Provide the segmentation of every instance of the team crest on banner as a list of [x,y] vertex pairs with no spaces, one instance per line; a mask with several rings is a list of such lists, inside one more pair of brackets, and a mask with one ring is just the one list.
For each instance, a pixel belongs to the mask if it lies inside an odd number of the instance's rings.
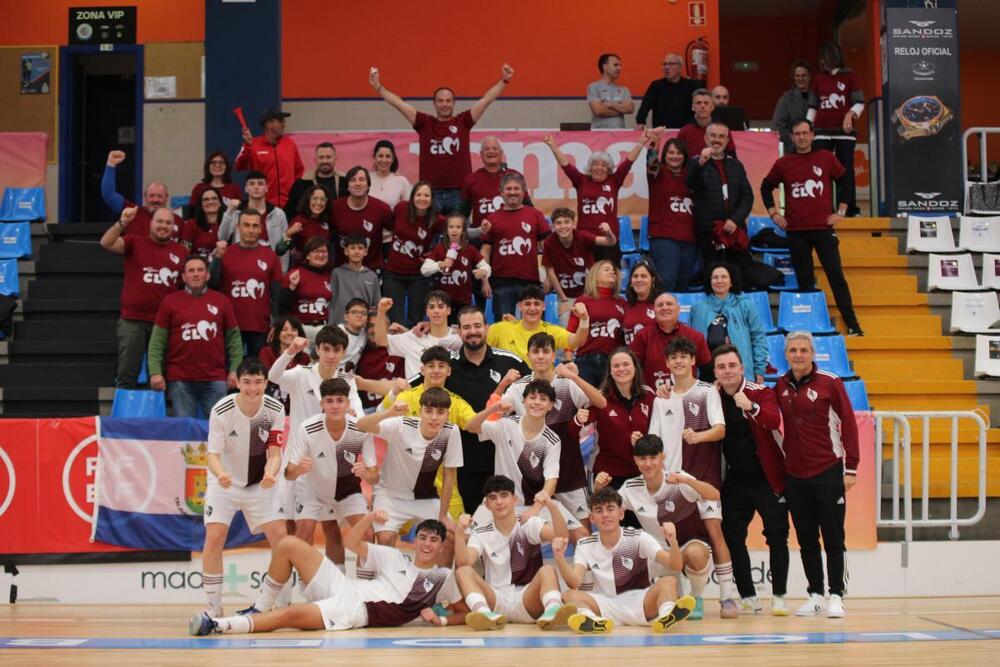
[[205,493],[207,489],[207,444],[203,442],[193,447],[191,442],[186,444],[180,449],[185,461],[185,477],[184,506],[182,506],[180,499],[176,499],[177,508],[184,513],[184,507],[193,514],[203,515]]

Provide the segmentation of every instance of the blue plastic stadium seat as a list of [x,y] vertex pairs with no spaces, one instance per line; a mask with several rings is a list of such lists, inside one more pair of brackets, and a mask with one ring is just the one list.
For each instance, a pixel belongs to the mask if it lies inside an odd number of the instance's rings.
[[119,418],[159,418],[166,417],[166,405],[165,392],[148,390],[132,390],[120,388],[116,389],[112,407],[111,416]]
[[137,384],[142,385],[148,384],[149,380],[148,371],[148,366],[147,355],[148,354],[144,353],[141,363],[140,372],[137,378]]
[[17,263],[17,259],[4,259],[0,261],[0,295],[13,296],[19,295],[19,277]]
[[649,220],[648,216],[642,216],[640,221],[639,242],[639,247],[642,252],[650,252],[649,227]]
[[44,220],[46,216],[44,188],[15,188],[7,187],[4,192],[3,200],[0,206],[0,222],[27,222]]
[[835,335],[831,336],[818,336],[814,337],[815,356],[814,360],[818,368],[837,375],[842,378],[854,377],[854,373],[851,368],[843,336]]
[[784,351],[785,341],[784,335],[780,334],[772,334],[767,336],[768,358],[769,365],[776,369],[776,373],[766,375],[770,378],[775,378],[788,372],[788,366]]
[[845,387],[852,406],[855,411],[867,411],[871,410],[865,383],[862,379],[845,381]]
[[784,274],[785,280],[784,285],[778,286],[774,284],[768,288],[781,291],[798,289],[797,281],[789,255],[785,255],[766,252],[762,258],[764,263],[774,267]]
[[634,233],[631,224],[631,220],[630,216],[619,216],[619,246],[622,253],[634,253],[638,251]]
[[628,285],[631,275],[631,273],[635,266],[641,258],[640,253],[630,253],[622,255],[620,267],[622,280],[621,285],[621,293],[624,294]]
[[764,216],[752,216],[747,218],[747,230],[751,245],[751,251],[758,252],[780,254],[789,254],[788,248],[775,248],[755,245],[753,240],[756,235],[764,229],[772,229],[779,236],[783,238],[787,238],[786,232],[776,225],[770,217]]
[[743,295],[751,300],[757,310],[760,319],[767,333],[772,333],[776,331],[773,319],[770,305],[768,292],[744,292]]
[[823,291],[803,292],[786,292],[781,293],[780,297],[777,327],[786,332],[802,330],[809,331],[815,334],[834,333],[835,329],[831,324],[825,295]]
[[27,258],[31,256],[32,248],[30,234],[30,225],[26,222],[0,224],[0,259],[10,259]]
[[558,296],[554,292],[546,294],[545,299],[545,308],[544,317],[545,321],[551,324],[560,324],[558,309]]
[[493,324],[495,321],[492,305],[492,298],[486,299],[484,307],[486,319],[487,324]]
[[170,209],[178,209],[188,205],[190,201],[189,195],[175,195],[170,198]]
[[691,325],[691,309],[695,304],[705,300],[708,297],[702,292],[682,292],[678,293],[673,293],[677,300],[680,307],[680,313],[679,320],[686,325]]

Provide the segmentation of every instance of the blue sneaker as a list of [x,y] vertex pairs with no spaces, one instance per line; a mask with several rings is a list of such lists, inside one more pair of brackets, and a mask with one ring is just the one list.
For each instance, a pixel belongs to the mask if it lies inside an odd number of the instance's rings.
[[219,631],[216,621],[210,617],[207,613],[203,612],[202,613],[193,615],[189,620],[189,633],[193,636],[205,636]]
[[258,609],[252,605],[245,609],[237,611],[237,615],[243,616],[257,614],[263,613]]
[[703,597],[695,597],[695,606],[693,610],[687,617],[688,620],[702,620],[704,612],[703,607]]

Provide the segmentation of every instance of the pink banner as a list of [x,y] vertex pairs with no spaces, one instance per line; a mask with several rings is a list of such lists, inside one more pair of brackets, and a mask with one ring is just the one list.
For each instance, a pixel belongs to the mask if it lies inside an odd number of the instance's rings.
[[44,187],[46,179],[46,160],[47,134],[28,132],[0,132],[0,191],[7,187],[25,188]]
[[[478,154],[481,140],[488,136],[497,136],[503,147],[507,164],[525,174],[535,205],[547,214],[559,205],[575,208],[575,192],[542,140],[545,134],[552,133],[564,153],[579,167],[585,166],[588,156],[595,151],[607,151],[617,163],[623,159],[639,139],[640,133],[636,130],[560,132],[547,131],[498,130],[494,131],[473,131],[472,136],[473,170],[482,166]],[[312,169],[315,146],[324,141],[333,142],[337,149],[337,170],[343,173],[356,164],[371,169],[374,144],[381,139],[388,139],[395,144],[400,163],[399,172],[413,182],[418,181],[418,137],[413,131],[387,131],[383,132],[296,132],[289,135],[297,144],[308,174]],[[739,157],[745,166],[755,194],[764,177],[778,156],[778,135],[770,132],[735,132]],[[620,192],[619,213],[623,215],[646,215],[648,208],[648,187],[644,173],[646,156],[642,153]],[[765,214],[763,204],[755,197],[754,214]]]

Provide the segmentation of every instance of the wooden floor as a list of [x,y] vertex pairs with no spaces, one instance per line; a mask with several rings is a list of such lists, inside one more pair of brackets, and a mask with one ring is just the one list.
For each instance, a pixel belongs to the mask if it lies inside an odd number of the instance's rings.
[[[30,603],[0,608],[0,665],[105,665],[112,663],[135,665],[231,665],[237,662],[258,664],[425,665],[434,667],[560,665],[588,662],[595,666],[612,660],[620,667],[682,661],[689,665],[715,665],[735,659],[742,665],[792,665],[812,667],[841,664],[860,665],[1000,665],[1000,597],[968,597],[962,598],[848,599],[848,618],[840,619],[757,616],[724,621],[716,617],[717,603],[706,603],[706,620],[682,623],[666,635],[653,635],[642,628],[625,628],[603,637],[583,637],[566,630],[544,633],[531,626],[513,626],[496,633],[477,633],[463,627],[369,630],[335,633],[285,631],[266,635],[228,635],[194,640],[186,635],[186,619],[196,609],[183,606],[62,606]],[[96,648],[9,648],[26,642],[51,643],[53,639],[88,639]],[[313,648],[275,647],[275,643],[302,643]]]

